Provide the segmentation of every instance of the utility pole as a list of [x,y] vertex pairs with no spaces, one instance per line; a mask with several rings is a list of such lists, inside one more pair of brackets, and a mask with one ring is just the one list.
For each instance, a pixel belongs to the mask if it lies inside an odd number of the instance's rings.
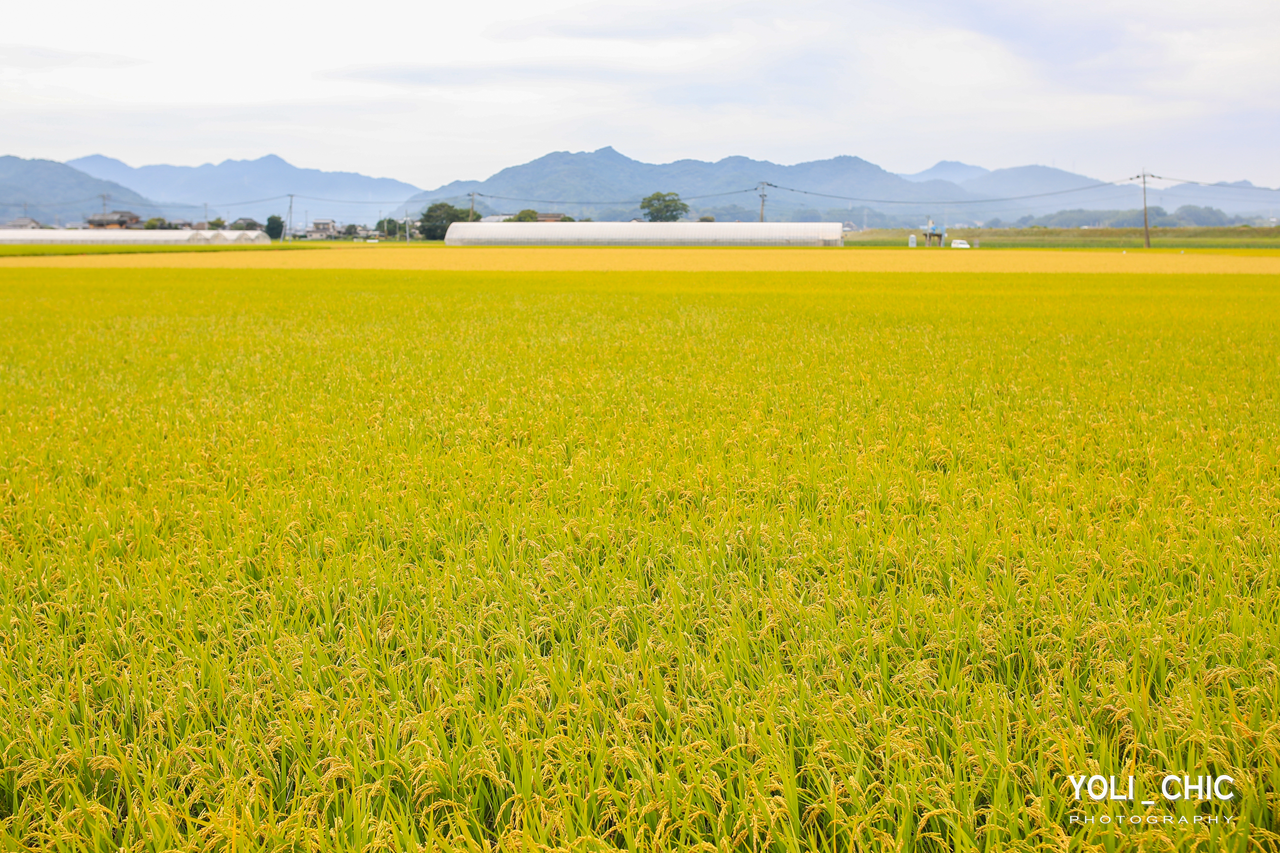
[[208,227],[209,220],[208,215],[208,206],[207,202],[203,204],[204,210],[204,219],[206,230]]
[[761,202],[759,220],[762,224],[765,220],[764,219],[765,202],[767,195],[765,191],[765,187],[773,185],[761,181],[758,185],[757,190],[760,196]]
[[293,194],[288,194],[289,200],[289,204],[287,218],[288,220],[287,231],[284,238],[291,243],[293,238],[292,215],[294,196]]
[[470,205],[470,212],[468,221],[470,222],[475,220],[475,199],[476,193],[471,191],[470,196],[471,200]]
[[108,194],[99,194],[102,199],[102,212],[105,217],[107,210],[107,202],[112,197]]
[[1143,203],[1144,225],[1144,244],[1147,249],[1151,249],[1150,239],[1147,200],[1146,181],[1148,174],[1144,170],[1141,176],[1142,180]]

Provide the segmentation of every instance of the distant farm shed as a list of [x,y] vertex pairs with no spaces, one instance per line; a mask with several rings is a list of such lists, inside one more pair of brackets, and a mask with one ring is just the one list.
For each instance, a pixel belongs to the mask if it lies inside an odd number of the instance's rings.
[[843,246],[842,224],[838,222],[822,223],[706,223],[680,222],[662,223],[640,222],[498,222],[454,222],[448,229],[445,240],[447,245],[457,246],[540,245],[574,246]]

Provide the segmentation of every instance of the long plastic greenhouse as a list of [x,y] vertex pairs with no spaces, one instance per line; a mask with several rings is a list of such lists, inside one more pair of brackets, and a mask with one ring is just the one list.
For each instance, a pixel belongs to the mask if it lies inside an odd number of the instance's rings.
[[639,222],[527,222],[469,223],[457,222],[448,227],[446,245],[459,246],[541,245],[578,246],[838,246],[843,245],[842,224],[837,222],[815,223],[705,223],[683,222],[661,223]]
[[256,230],[234,231],[193,230],[99,229],[31,229],[0,229],[0,244],[96,244],[119,245],[211,245],[234,244],[268,244],[272,241],[265,232]]

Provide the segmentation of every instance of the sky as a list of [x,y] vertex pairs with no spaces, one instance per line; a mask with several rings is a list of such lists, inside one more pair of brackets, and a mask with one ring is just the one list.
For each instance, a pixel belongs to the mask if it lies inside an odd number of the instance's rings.
[[135,166],[157,163],[188,165],[277,154],[298,166],[393,177],[428,189],[456,179],[479,179],[550,152],[614,149],[651,163],[741,155],[788,164],[848,154],[901,173],[918,172],[945,158],[993,168],[1042,163],[1112,181],[1143,171],[1195,180],[1241,180],[1280,187],[1280,4],[1270,0],[1149,0],[842,2],[612,2],[487,0],[483,3],[263,4],[250,6],[64,0],[9,6],[0,40],[0,154],[63,160],[100,152]]

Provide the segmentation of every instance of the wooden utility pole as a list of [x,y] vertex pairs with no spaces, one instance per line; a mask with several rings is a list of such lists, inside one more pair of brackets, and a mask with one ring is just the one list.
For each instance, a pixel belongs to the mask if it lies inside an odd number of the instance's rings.
[[470,196],[470,212],[468,222],[475,221],[475,199],[476,193],[471,191]]
[[1144,225],[1144,244],[1147,249],[1151,248],[1149,228],[1149,223],[1147,202],[1146,181],[1148,174],[1144,170],[1141,176],[1142,180],[1143,203]]
[[765,187],[770,185],[763,182],[758,185],[758,191],[760,196],[761,202],[759,220],[762,224],[765,221],[764,216],[765,202],[767,195],[765,191]]

